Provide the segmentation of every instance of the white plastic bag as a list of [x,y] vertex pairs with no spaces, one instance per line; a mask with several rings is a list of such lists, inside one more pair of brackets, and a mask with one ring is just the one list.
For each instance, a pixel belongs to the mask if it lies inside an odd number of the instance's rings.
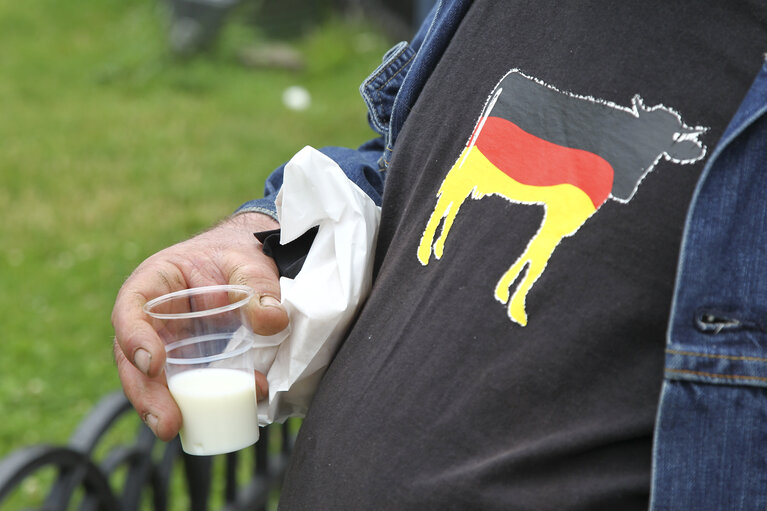
[[302,268],[294,279],[282,277],[280,281],[282,300],[290,319],[290,325],[284,332],[270,337],[258,337],[254,351],[255,368],[265,374],[269,383],[268,403],[259,401],[259,421],[261,425],[282,421],[292,416],[303,416],[308,408],[317,386],[358,309],[370,291],[374,249],[380,217],[380,208],[358,187],[347,178],[336,162],[313,148],[306,146],[286,164],[282,188],[276,202],[281,229],[280,243],[285,244],[296,239],[315,226],[319,228]]

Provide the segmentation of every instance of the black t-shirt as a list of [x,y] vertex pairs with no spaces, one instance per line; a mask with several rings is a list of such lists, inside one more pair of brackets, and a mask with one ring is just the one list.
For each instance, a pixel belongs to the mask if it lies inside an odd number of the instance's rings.
[[767,16],[760,2],[611,2],[475,1],[410,114],[397,143],[386,183],[372,294],[326,375],[301,430],[280,505],[293,509],[646,509],[650,483],[652,433],[662,377],[664,341],[685,214],[701,169],[760,66],[767,41]]

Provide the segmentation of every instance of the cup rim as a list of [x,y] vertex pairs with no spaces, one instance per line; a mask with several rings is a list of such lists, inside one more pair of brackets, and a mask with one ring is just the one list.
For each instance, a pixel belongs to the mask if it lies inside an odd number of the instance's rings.
[[226,336],[226,334],[216,333],[218,334],[210,334],[179,340],[165,346],[166,356],[166,364],[181,365],[198,365],[217,361],[238,356],[249,351],[252,347],[252,343],[245,344],[233,350],[201,357],[185,358],[172,357],[167,355],[172,351],[178,348],[201,342],[205,342],[219,339]]
[[[155,298],[145,303],[142,310],[148,315],[157,319],[184,319],[202,317],[229,311],[237,309],[252,299],[255,295],[255,291],[248,286],[226,284],[228,285],[216,285],[195,287],[169,293]],[[150,309],[155,306],[181,297],[200,295],[213,292],[221,292],[224,291],[229,292],[236,291],[243,292],[247,295],[240,300],[224,306],[198,311],[175,313],[161,313],[151,312]]]

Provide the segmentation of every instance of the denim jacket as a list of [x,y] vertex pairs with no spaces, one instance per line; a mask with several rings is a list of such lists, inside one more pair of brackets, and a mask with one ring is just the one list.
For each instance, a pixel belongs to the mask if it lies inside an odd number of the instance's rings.
[[656,425],[654,453],[652,510],[734,510],[767,509],[767,117],[767,65],[763,65],[752,86],[709,159],[699,180],[686,221],[667,340],[665,377]]
[[[767,510],[767,167],[767,68],[765,64],[705,166],[688,213],[668,331],[665,376],[657,417],[653,455],[652,510]],[[369,124],[380,136],[355,150],[333,147],[321,149],[341,166],[348,176],[380,204],[386,170],[397,137],[413,104],[472,1],[468,0],[440,0],[410,44],[400,42],[384,56],[384,61],[359,88],[368,107]],[[246,203],[237,211],[259,211],[275,216],[274,200],[281,184],[283,167],[278,169],[268,178],[264,198]]]

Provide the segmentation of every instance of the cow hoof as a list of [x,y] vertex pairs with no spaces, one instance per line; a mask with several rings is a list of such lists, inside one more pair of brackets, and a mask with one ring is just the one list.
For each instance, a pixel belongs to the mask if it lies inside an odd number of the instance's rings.
[[428,265],[430,259],[431,253],[431,247],[429,243],[422,241],[418,249],[417,254],[418,259],[424,266]]
[[524,309],[524,304],[519,305],[514,302],[512,302],[509,307],[508,311],[510,319],[518,324],[523,327],[527,325],[527,315]]
[[504,304],[504,305],[508,303],[510,295],[509,292],[508,285],[501,281],[497,286],[495,292],[495,296],[498,301]]

